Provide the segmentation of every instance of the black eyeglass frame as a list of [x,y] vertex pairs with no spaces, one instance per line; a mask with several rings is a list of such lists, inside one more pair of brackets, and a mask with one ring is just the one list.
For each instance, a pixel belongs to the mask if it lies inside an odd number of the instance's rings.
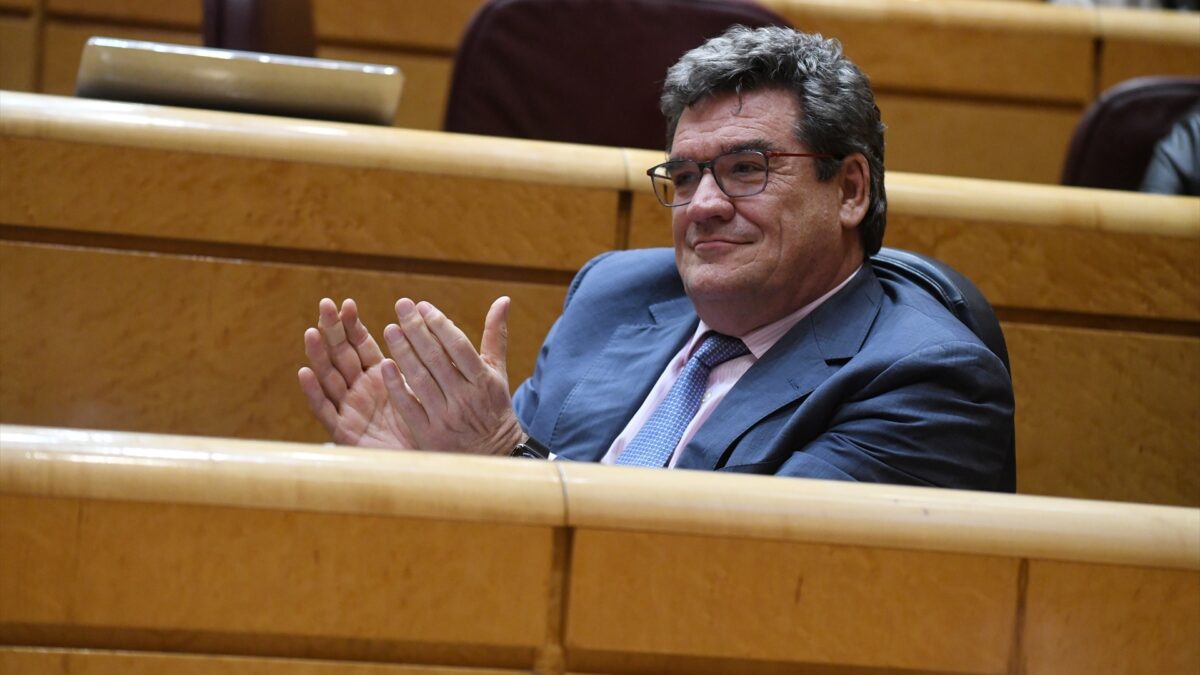
[[[646,174],[651,180],[653,191],[661,205],[670,208],[674,208],[690,204],[691,199],[679,203],[669,204],[665,202],[657,186],[656,179],[671,180],[665,175],[656,175],[655,172],[671,165],[688,164],[693,164],[697,166],[701,179],[706,168],[713,175],[714,181],[720,190],[731,199],[753,196],[761,193],[766,189],[770,175],[770,166],[769,159],[777,157],[809,157],[817,159],[834,159],[835,155],[828,153],[796,153],[749,149],[743,149],[724,153],[706,161],[684,160],[670,160],[647,169]],[[716,162],[726,157],[744,153],[754,153],[762,156],[764,160],[764,176],[761,187],[754,192],[738,195],[731,195],[725,188],[721,180],[713,169]]]

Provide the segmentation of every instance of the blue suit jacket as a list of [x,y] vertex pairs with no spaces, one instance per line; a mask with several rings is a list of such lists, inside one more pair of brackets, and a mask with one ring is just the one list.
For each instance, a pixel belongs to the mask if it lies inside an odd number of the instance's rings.
[[[1015,490],[1012,384],[1003,363],[935,299],[916,286],[878,279],[867,264],[847,285],[789,331],[737,383],[682,452],[676,468],[685,468],[1007,491]],[[571,284],[562,314],[546,338],[532,377],[520,386],[513,400],[527,432],[567,460],[598,461],[637,410],[665,367],[694,331],[699,319],[684,290],[670,249],[647,249],[607,253],[587,263]]]

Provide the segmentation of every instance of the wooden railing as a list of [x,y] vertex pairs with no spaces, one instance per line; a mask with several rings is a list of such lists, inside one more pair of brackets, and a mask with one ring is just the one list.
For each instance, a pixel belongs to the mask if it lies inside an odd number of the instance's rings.
[[0,664],[19,672],[51,672],[68,661],[101,674],[192,666],[204,672],[335,672],[359,662],[372,673],[432,673],[436,664],[457,667],[454,673],[506,672],[707,673],[843,672],[1016,673],[1192,673],[1200,666],[1200,509],[1010,495],[405,452],[0,425]]
[[[848,53],[873,80],[888,130],[888,166],[895,170],[1045,183],[1057,183],[1070,135],[1082,111],[1104,89],[1127,78],[1142,75],[1200,73],[1200,16],[1195,13],[1076,7],[967,0],[763,0],[799,28],[841,39]],[[467,21],[481,0],[445,0],[431,4],[422,0],[315,0],[314,13],[320,56],[399,65],[406,75],[405,91],[396,120],[400,127],[441,129],[455,49]],[[71,94],[84,41],[93,34],[191,44],[199,43],[200,3],[163,0],[133,3],[123,0],[3,0],[0,30],[5,51],[0,62],[0,88]]]
[[[509,366],[513,387],[530,373],[541,340],[557,315],[572,272],[591,256],[610,249],[670,244],[665,210],[654,202],[644,170],[661,156],[653,152],[500,139],[91,101],[4,92],[0,102],[0,303],[9,319],[0,325],[0,422],[306,441],[323,440],[297,389],[294,372],[303,362],[300,334],[314,319],[319,297],[355,297],[374,331],[391,321],[393,300],[403,295],[431,300],[477,338],[487,304],[501,293],[513,297]],[[1011,352],[1017,401],[1018,489],[1027,493],[1191,505],[1200,504],[1200,404],[1193,395],[1200,369],[1200,200],[889,172],[889,245],[935,255],[978,283],[1000,314]]]

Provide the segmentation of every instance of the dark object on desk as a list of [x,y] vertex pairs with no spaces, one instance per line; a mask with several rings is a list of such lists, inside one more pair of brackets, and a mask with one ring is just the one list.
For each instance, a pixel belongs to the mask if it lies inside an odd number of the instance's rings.
[[1085,113],[1077,125],[1068,150],[1061,181],[1062,185],[1138,191],[1155,145],[1183,114],[1200,100],[1200,77],[1155,77],[1136,78],[1122,82],[1105,91]]
[[203,29],[204,45],[208,47],[310,57],[317,54],[311,0],[203,0]]
[[752,2],[721,0],[492,0],[479,9],[467,26],[457,52],[444,125],[446,131],[614,146],[659,149],[665,145],[665,122],[657,104],[667,69],[685,52],[736,23],[752,27],[789,24],[785,19]]

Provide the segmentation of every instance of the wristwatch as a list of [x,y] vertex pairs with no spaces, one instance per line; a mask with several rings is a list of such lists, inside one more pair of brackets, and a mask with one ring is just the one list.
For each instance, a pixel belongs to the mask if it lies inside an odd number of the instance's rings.
[[517,457],[533,459],[549,459],[551,452],[546,446],[528,435],[524,441],[516,445],[510,453],[510,457]]

